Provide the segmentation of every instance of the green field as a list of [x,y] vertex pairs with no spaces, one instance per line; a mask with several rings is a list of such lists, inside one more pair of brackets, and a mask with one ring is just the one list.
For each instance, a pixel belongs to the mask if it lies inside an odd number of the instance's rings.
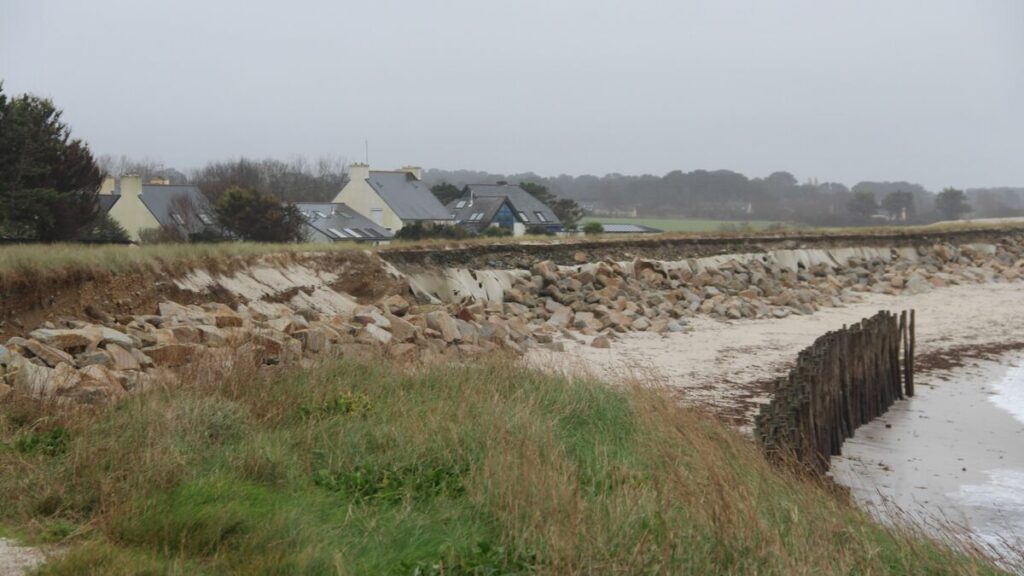
[[784,223],[762,220],[740,221],[730,221],[680,218],[674,219],[615,217],[596,216],[583,218],[583,224],[590,222],[599,222],[603,224],[635,224],[652,227],[667,232],[686,232],[699,233],[725,231],[733,231],[745,229],[754,230],[763,230],[775,225]]

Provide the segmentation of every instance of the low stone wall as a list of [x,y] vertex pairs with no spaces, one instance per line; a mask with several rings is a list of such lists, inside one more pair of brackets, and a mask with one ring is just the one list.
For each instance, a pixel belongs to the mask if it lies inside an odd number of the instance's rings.
[[389,247],[377,252],[381,257],[400,267],[427,270],[442,267],[478,269],[528,269],[538,261],[549,260],[561,265],[572,265],[576,253],[585,252],[591,260],[629,261],[635,258],[672,261],[727,254],[758,253],[779,250],[829,249],[856,246],[887,249],[929,246],[939,243],[963,244],[974,243],[1000,243],[1008,240],[1019,241],[1024,235],[1024,227],[1018,225],[944,230],[937,228],[874,230],[857,233],[791,233],[736,235],[686,236],[659,235],[627,238],[589,237],[559,241],[548,241],[461,245],[451,247],[431,246],[427,248]]
[[857,324],[828,333],[800,353],[796,365],[787,376],[776,381],[772,402],[763,406],[755,421],[755,435],[771,459],[793,459],[819,472],[827,471],[831,456],[839,455],[843,443],[860,426],[883,414],[896,400],[913,395],[914,312],[897,315],[883,311]]

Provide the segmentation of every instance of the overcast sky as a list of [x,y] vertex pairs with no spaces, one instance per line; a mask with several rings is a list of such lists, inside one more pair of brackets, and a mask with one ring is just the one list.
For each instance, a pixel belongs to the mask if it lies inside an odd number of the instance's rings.
[[913,180],[932,188],[1007,185],[1024,186],[1024,3],[1020,0],[752,1],[446,0],[279,1],[0,0],[0,75],[7,93],[33,92],[53,98],[78,136],[88,140],[96,153],[148,157],[183,170],[230,157],[332,156],[361,161],[368,138],[372,165],[385,168],[403,165],[543,174],[664,173],[671,170],[730,168],[756,177],[787,169],[803,180]]

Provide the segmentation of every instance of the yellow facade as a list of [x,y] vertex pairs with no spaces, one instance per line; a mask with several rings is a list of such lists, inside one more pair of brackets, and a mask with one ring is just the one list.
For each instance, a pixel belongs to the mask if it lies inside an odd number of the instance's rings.
[[[159,228],[160,224],[150,211],[141,201],[142,181],[139,176],[122,176],[120,186],[120,197],[110,210],[109,215],[125,229],[132,241],[139,241],[139,231],[146,229]],[[112,186],[108,188],[106,180],[101,188],[101,193],[110,193]]]
[[334,203],[345,203],[357,212],[392,232],[396,232],[403,227],[403,222],[385,201],[377,193],[370,185],[367,180],[370,172],[369,165],[357,162],[350,167],[349,176],[349,181],[333,200]]

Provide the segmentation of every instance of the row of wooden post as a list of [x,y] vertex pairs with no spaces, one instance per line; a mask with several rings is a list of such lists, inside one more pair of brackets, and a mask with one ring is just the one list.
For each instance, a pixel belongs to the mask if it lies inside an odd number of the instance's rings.
[[827,333],[799,354],[796,365],[787,376],[776,380],[773,399],[762,407],[755,421],[755,435],[770,458],[794,459],[818,472],[827,471],[831,456],[840,454],[841,445],[860,426],[883,414],[895,401],[914,395],[914,310],[897,315],[885,310],[852,326]]

